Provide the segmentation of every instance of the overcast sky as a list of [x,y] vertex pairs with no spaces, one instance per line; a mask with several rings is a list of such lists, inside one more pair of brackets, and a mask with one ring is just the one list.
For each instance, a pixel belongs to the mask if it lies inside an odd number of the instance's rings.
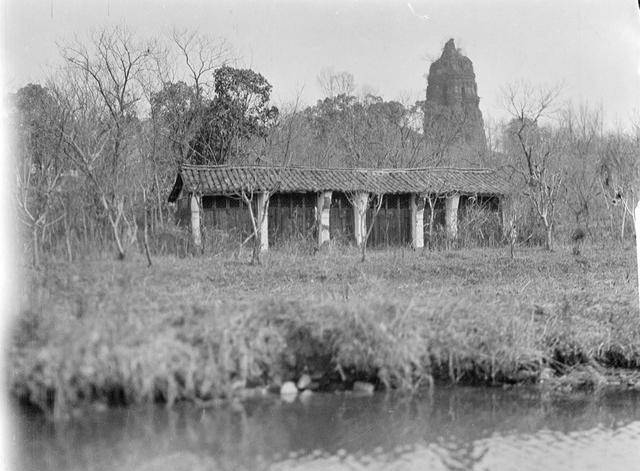
[[640,107],[640,16],[636,0],[521,0],[354,1],[227,1],[49,0],[4,0],[3,5],[3,56],[1,60],[6,87],[14,90],[27,83],[41,80],[58,60],[56,43],[106,25],[122,24],[143,36],[163,35],[173,28],[188,28],[226,38],[235,48],[242,64],[262,73],[273,86],[273,98],[279,103],[292,101],[302,87],[302,102],[310,105],[321,96],[316,77],[323,67],[352,72],[358,85],[365,85],[387,99],[422,98],[426,87],[426,72],[431,61],[438,57],[446,40],[451,37],[474,64],[483,114],[495,118],[503,116],[500,105],[500,88],[513,80],[527,79],[534,83],[564,83],[564,97],[577,103],[585,101],[602,108],[609,125],[627,122]]

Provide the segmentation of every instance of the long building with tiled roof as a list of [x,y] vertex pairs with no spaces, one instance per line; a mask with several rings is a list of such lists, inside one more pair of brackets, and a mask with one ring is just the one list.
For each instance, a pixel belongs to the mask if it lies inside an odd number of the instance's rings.
[[351,192],[363,191],[379,194],[425,193],[447,193],[456,192],[467,195],[503,195],[509,193],[510,185],[498,170],[488,169],[427,168],[395,169],[377,169],[359,168],[345,169],[323,168],[246,166],[213,166],[183,165],[179,173],[168,201],[173,202],[179,197],[181,191],[198,193],[202,195],[216,195],[235,194],[246,191],[311,192],[328,191]]
[[[501,171],[489,169],[431,168],[391,169],[363,168],[325,168],[262,166],[212,166],[182,165],[168,199],[177,203],[177,220],[191,227],[195,246],[203,246],[202,227],[217,234],[234,235],[242,241],[255,236],[265,250],[270,241],[315,238],[320,246],[330,241],[353,241],[358,245],[366,243],[376,246],[406,245],[420,248],[425,245],[425,207],[430,217],[428,238],[430,243],[435,236],[432,229],[441,227],[447,240],[458,238],[458,219],[471,208],[482,208],[491,212],[502,211],[502,202],[511,191],[509,180]],[[501,237],[495,227],[489,236],[494,242]],[[367,218],[374,221],[372,231],[368,231]],[[486,227],[477,231],[487,238]]]

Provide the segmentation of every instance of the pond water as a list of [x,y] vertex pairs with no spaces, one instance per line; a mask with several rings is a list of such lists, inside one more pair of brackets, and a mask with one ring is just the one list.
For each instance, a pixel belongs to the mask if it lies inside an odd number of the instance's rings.
[[392,393],[361,397],[345,394],[317,394],[287,403],[275,396],[225,408],[201,409],[185,404],[169,408],[150,406],[94,412],[61,424],[51,423],[39,416],[14,408],[14,445],[20,470],[233,470],[256,469],[285,470],[331,469],[416,470],[625,470],[640,469],[640,393],[619,393],[596,396],[565,397],[561,399],[542,398],[535,390],[517,389],[456,388],[437,388],[433,393],[410,397]]

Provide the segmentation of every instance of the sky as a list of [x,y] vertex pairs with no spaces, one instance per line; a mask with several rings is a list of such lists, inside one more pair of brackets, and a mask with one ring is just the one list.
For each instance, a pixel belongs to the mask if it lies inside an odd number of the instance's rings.
[[576,104],[585,103],[601,109],[608,125],[625,124],[640,109],[640,14],[635,0],[487,0],[364,1],[348,0],[249,1],[53,0],[3,0],[2,5],[3,40],[1,62],[5,88],[14,90],[27,83],[42,81],[59,62],[58,44],[87,36],[90,31],[109,25],[123,25],[143,37],[166,36],[174,28],[195,30],[213,37],[223,37],[233,46],[241,65],[262,73],[273,86],[272,98],[279,104],[293,102],[298,94],[303,104],[313,104],[322,94],[316,78],[323,68],[352,72],[356,82],[386,99],[416,100],[424,97],[429,63],[438,57],[447,39],[454,38],[458,47],[473,61],[484,119],[499,119],[506,116],[501,101],[501,87],[524,79],[535,85],[563,85],[563,99]]

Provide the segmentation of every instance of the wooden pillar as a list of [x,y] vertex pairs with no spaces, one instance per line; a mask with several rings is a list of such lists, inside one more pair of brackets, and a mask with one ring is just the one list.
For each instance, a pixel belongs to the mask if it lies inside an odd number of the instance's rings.
[[332,193],[330,190],[325,192],[319,192],[317,199],[317,204],[316,208],[318,221],[318,244],[321,248],[325,243],[329,243],[330,239],[330,212]]
[[200,219],[200,207],[199,196],[195,193],[191,193],[190,197],[191,223],[191,228],[193,241],[195,248],[201,248],[202,244],[201,234]]
[[410,199],[411,221],[411,229],[412,247],[415,249],[420,249],[424,247],[424,210],[426,199],[424,195],[418,194],[413,194]]
[[458,211],[460,194],[455,194],[447,197],[445,205],[446,211],[445,222],[446,220],[446,230],[447,238],[451,240],[456,240],[458,233]]
[[369,194],[366,192],[359,192],[354,195],[352,203],[353,203],[354,219],[354,233],[356,244],[360,247],[363,242],[366,235],[367,226],[366,221],[366,211],[368,206]]
[[256,223],[258,226],[258,233],[260,240],[260,250],[263,252],[268,251],[269,246],[268,233],[268,214],[269,194],[262,192],[256,193],[257,215]]

